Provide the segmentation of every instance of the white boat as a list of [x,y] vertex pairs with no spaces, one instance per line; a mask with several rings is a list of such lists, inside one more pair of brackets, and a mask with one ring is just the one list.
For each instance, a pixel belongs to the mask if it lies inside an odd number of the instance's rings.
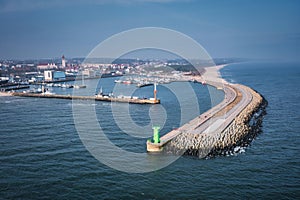
[[73,87],[76,89],[85,88],[86,88],[86,85],[74,85]]
[[132,81],[128,80],[124,81],[121,82],[124,84],[132,84]]
[[67,84],[62,84],[61,87],[64,88],[72,88],[74,86]]
[[52,86],[55,87],[62,87],[62,85],[58,83],[56,83]]
[[103,93],[102,88],[101,86],[99,93],[95,95],[97,96],[95,97],[103,97]]
[[47,95],[52,95],[56,93],[53,93],[48,90],[42,94]]

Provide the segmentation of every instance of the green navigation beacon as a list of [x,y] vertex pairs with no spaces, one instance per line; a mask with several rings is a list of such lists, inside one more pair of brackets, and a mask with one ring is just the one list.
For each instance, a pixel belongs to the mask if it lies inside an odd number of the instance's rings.
[[156,143],[160,143],[160,136],[159,132],[160,128],[159,126],[154,126],[152,127],[153,131],[153,143],[158,144]]

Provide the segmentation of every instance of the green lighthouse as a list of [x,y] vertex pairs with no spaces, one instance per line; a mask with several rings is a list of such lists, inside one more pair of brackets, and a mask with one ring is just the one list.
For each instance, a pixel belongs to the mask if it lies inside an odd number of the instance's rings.
[[154,126],[152,127],[153,131],[153,143],[157,144],[160,143],[160,136],[159,132],[160,128],[159,126]]

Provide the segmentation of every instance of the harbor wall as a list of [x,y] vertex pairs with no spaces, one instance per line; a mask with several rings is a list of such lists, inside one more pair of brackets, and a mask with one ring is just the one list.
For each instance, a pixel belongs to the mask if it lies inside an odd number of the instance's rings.
[[63,95],[55,94],[35,93],[27,93],[16,92],[12,93],[6,93],[13,96],[29,97],[44,98],[54,98],[61,99],[88,100],[102,101],[111,102],[129,103],[138,104],[160,104],[160,100],[158,99],[143,99],[123,98],[108,97],[90,96],[79,96]]
[[239,114],[222,132],[193,134],[189,133],[183,133],[174,138],[165,145],[163,151],[166,153],[170,153],[180,155],[189,155],[196,156],[200,158],[204,158],[213,157],[221,155],[229,155],[235,153],[237,153],[250,144],[251,141],[255,138],[257,134],[261,132],[262,119],[266,112],[267,101],[260,94],[248,87],[244,86],[253,96],[252,100]]

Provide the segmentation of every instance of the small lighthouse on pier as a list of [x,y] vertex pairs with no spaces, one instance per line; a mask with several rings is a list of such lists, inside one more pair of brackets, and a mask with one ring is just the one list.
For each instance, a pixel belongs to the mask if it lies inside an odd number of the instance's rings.
[[160,101],[157,97],[157,85],[158,84],[154,83],[154,87],[153,94],[154,94],[153,98],[148,99],[155,104],[160,103]]

